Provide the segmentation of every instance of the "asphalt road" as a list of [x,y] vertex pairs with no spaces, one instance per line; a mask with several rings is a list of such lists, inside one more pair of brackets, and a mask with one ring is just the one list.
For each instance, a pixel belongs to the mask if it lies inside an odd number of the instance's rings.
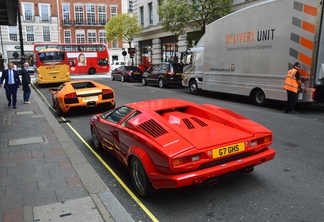
[[[117,106],[136,101],[170,97],[188,100],[199,103],[209,103],[230,109],[267,127],[274,132],[274,140],[271,147],[277,151],[275,159],[271,161],[256,167],[252,174],[242,175],[229,179],[211,187],[202,185],[170,190],[160,190],[151,198],[141,198],[137,196],[132,186],[129,173],[124,166],[106,152],[99,152],[98,157],[90,150],[93,146],[89,126],[89,119],[91,115],[100,111],[90,110],[70,114],[61,118],[53,111],[64,128],[116,197],[135,221],[175,221],[179,222],[216,221],[323,221],[324,197],[324,114],[324,109],[310,106],[298,106],[300,114],[295,115],[282,113],[284,103],[273,101],[266,107],[258,107],[253,105],[248,98],[217,93],[210,93],[206,92],[196,96],[189,94],[189,89],[174,87],[160,89],[153,86],[143,86],[138,82],[126,83],[112,81],[106,76],[83,76],[78,78],[88,78],[111,86],[116,92]],[[51,98],[48,90],[52,85],[39,87],[39,91],[44,97],[44,102],[51,104]]]

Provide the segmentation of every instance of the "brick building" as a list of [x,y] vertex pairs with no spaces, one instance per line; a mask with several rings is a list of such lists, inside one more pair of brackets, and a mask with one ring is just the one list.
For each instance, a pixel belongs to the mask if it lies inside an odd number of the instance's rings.
[[[115,60],[121,60],[123,48],[123,42],[107,42],[106,38],[105,23],[113,16],[128,11],[128,0],[77,0],[40,0],[38,3],[33,0],[20,0],[20,15],[22,27],[22,36],[25,59],[30,62],[33,52],[33,42],[70,43],[107,43],[110,51],[110,61]],[[1,52],[6,61],[12,61],[20,65],[21,57],[21,47],[18,23],[17,26],[1,26]]]

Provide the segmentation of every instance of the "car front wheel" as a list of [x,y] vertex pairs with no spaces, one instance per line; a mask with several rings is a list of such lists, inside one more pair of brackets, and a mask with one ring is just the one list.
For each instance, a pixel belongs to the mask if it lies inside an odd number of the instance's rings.
[[141,162],[137,157],[133,157],[131,160],[130,171],[131,169],[131,175],[132,181],[137,193],[141,196],[146,197],[144,196],[149,196],[153,191],[154,189],[152,185],[147,176],[143,166]]
[[161,89],[162,88],[164,87],[164,83],[162,78],[161,77],[158,81],[158,85]]
[[96,131],[94,127],[92,125],[91,129],[91,133],[94,144],[95,149],[99,150],[102,149],[102,145],[99,139]]
[[142,81],[141,81],[143,86],[147,85],[146,78],[144,77],[142,77]]
[[125,78],[123,74],[121,76],[121,82],[125,82]]

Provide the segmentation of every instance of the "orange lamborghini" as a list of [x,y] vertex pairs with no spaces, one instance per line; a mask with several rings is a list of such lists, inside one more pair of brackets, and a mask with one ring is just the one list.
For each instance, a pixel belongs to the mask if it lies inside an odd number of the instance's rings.
[[62,84],[58,87],[53,89],[48,89],[52,94],[52,100],[53,106],[59,115],[66,113],[76,108],[82,107],[91,108],[99,106],[104,108],[111,109],[115,107],[115,94],[113,89],[108,86],[102,84],[91,80],[76,80],[74,81],[66,82]]

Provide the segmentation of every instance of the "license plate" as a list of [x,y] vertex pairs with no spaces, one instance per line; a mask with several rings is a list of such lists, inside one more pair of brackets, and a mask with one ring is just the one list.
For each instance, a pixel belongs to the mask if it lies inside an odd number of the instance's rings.
[[83,97],[82,100],[84,102],[93,101],[97,101],[98,100],[98,96],[90,96],[86,97]]
[[215,158],[221,157],[241,152],[245,150],[245,146],[243,141],[242,143],[235,144],[219,148],[215,149],[212,150],[212,157]]
[[134,74],[141,74],[138,72],[134,72]]
[[176,73],[176,75],[182,75],[182,73]]

